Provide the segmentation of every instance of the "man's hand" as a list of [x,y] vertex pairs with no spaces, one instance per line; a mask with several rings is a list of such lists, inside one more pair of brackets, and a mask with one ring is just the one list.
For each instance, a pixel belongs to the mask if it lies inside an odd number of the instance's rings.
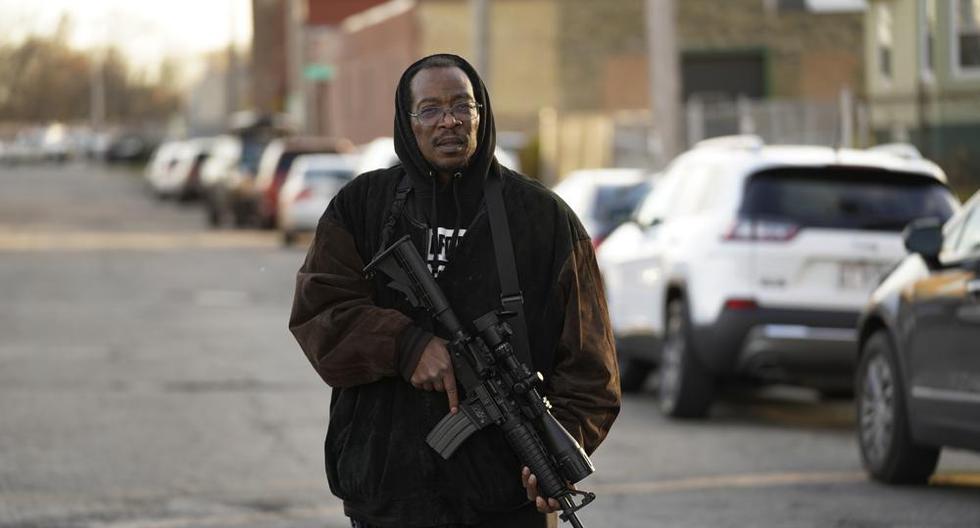
[[437,337],[433,337],[426,346],[412,375],[410,381],[413,386],[421,390],[446,392],[448,397],[450,412],[455,414],[458,409],[458,393],[451,360],[449,353],[445,345],[446,341]]
[[560,505],[556,499],[552,498],[544,498],[539,494],[536,477],[527,466],[522,469],[522,482],[527,494],[527,498],[533,502],[540,513],[551,513],[560,509]]

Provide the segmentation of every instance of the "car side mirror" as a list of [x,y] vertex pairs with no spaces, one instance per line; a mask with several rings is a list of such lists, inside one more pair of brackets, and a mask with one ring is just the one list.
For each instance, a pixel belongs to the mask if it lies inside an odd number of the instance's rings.
[[903,233],[904,244],[907,250],[911,253],[916,253],[922,256],[927,262],[932,263],[938,262],[938,258],[943,244],[942,223],[937,219],[933,218],[923,218],[911,222],[905,229]]

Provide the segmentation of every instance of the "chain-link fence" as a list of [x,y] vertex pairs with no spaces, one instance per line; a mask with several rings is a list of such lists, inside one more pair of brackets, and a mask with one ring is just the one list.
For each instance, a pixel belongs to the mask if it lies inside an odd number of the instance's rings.
[[[838,99],[829,100],[768,99],[710,100],[690,99],[683,109],[684,148],[690,148],[703,139],[734,134],[756,134],[768,144],[818,145],[861,148],[883,143],[901,142],[914,144],[925,157],[938,163],[947,173],[950,183],[963,196],[980,187],[980,93],[925,97],[896,97],[880,100],[860,100],[845,90]],[[542,178],[546,181],[556,181],[569,171],[580,168],[604,166],[661,167],[668,161],[658,150],[658,143],[653,121],[646,110],[616,113],[570,113],[542,112],[541,141]]]

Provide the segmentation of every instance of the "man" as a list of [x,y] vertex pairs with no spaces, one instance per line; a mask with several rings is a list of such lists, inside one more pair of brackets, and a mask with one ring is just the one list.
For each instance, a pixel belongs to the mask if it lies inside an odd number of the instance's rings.
[[524,302],[533,366],[546,377],[541,391],[551,400],[554,415],[590,454],[607,433],[619,410],[619,379],[605,304],[591,243],[574,214],[547,189],[496,163],[494,119],[486,89],[471,65],[454,55],[433,55],[408,67],[396,89],[394,139],[401,165],[360,175],[339,193],[320,220],[312,246],[298,275],[290,328],[318,373],[333,388],[325,447],[326,469],[331,491],[341,498],[354,527],[544,527],[546,513],[556,510],[557,502],[538,496],[535,479],[520,464],[498,427],[486,427],[472,436],[446,461],[425,443],[425,436],[447,412],[455,412],[459,397],[445,338],[430,316],[412,307],[380,277],[364,278],[362,267],[385,246],[408,233],[422,254],[457,315],[464,324],[500,306],[500,287],[483,193],[487,174],[500,174]]

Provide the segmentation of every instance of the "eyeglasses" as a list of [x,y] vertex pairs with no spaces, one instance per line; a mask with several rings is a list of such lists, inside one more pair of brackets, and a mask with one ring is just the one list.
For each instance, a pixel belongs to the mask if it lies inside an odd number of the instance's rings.
[[475,118],[478,114],[477,109],[482,108],[481,104],[474,102],[462,102],[453,105],[451,108],[446,108],[433,106],[424,108],[417,113],[409,113],[410,116],[418,119],[419,123],[424,126],[433,126],[440,122],[444,117],[446,113],[451,114],[455,121],[461,122],[468,122]]

